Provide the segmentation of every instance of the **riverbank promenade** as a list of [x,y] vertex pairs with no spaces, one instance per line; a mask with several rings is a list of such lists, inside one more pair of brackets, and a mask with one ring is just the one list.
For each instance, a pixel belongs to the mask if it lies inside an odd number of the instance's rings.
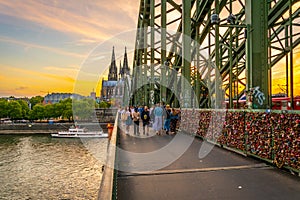
[[[202,147],[206,156],[199,158],[199,151],[204,142],[197,138],[191,140],[191,136],[179,132],[177,135],[168,135],[164,134],[159,136],[153,133],[148,136],[134,136],[132,132],[128,136],[120,130],[119,137],[119,150],[117,158],[117,165],[119,169],[117,177],[116,197],[120,200],[149,200],[147,199],[180,200],[184,199],[193,200],[207,199],[216,200],[227,200],[241,199],[245,200],[262,199],[300,199],[300,178],[286,171],[280,170],[261,161],[232,152],[216,146],[211,146],[205,142],[206,147]],[[130,153],[122,153],[123,150]],[[177,158],[173,162],[171,158]],[[187,147],[182,145],[190,144]],[[136,152],[136,156],[132,155]]]

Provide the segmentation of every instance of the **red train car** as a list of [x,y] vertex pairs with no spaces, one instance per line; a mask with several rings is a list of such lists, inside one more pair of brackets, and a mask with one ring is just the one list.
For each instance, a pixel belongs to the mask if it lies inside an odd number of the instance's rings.
[[[272,98],[272,109],[277,110],[292,110],[291,102],[291,98],[289,97],[274,97],[276,98]],[[293,101],[294,106],[294,110],[300,110],[300,96],[296,96],[298,97],[294,97]]]
[[[291,101],[290,97],[273,97],[272,100],[272,110],[292,110],[291,104]],[[236,100],[233,101],[234,109],[238,109],[247,108],[246,101],[244,98],[241,98],[238,102],[238,104]],[[300,96],[296,96],[295,98],[294,96],[294,108],[293,110],[300,110]],[[226,108],[229,108],[229,101],[225,101],[226,105]]]

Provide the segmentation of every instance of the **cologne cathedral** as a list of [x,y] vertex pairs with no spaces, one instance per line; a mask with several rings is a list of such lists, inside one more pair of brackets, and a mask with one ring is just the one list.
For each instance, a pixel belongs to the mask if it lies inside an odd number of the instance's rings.
[[117,68],[115,56],[114,47],[113,46],[111,62],[109,67],[108,80],[102,80],[102,84],[101,97],[104,100],[109,100],[114,97],[119,97],[123,95],[123,90],[121,86],[122,86],[122,82],[124,81],[125,77],[130,75],[130,69],[128,65],[127,51],[125,46],[125,51],[124,55],[123,66],[120,60],[119,74]]

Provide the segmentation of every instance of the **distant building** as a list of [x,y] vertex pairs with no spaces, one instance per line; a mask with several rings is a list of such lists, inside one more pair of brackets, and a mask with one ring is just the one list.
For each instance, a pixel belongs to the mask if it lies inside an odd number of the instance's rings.
[[17,100],[22,100],[28,102],[29,102],[29,98],[27,97],[17,97],[12,96],[8,97],[1,97],[0,99],[4,99],[8,101]]
[[127,50],[125,46],[124,60],[123,63],[123,67],[121,66],[121,62],[120,64],[120,68],[119,75],[120,75],[119,79],[123,79],[125,77],[123,76],[130,75],[130,69],[128,65]]
[[17,97],[11,96],[9,97],[1,97],[0,99],[3,99],[7,101],[16,101],[21,100],[26,102],[29,108],[30,109],[31,109],[31,105],[30,100],[28,97]]
[[79,100],[85,98],[84,96],[78,94],[66,93],[53,93],[49,94],[44,97],[44,102],[42,103],[47,104],[53,104],[57,103],[62,100],[70,98],[73,99]]
[[90,94],[90,98],[95,100],[96,98],[96,92],[92,91]]
[[102,81],[102,90],[101,94],[103,99],[106,100],[108,100],[113,97],[114,93],[114,89],[117,83],[117,81]]
[[128,61],[126,47],[125,50],[124,59],[123,63],[123,67],[122,67],[120,62],[119,75],[117,68],[115,58],[114,48],[113,47],[111,63],[109,69],[108,80],[102,80],[102,85],[101,98],[104,100],[108,100],[117,96],[118,97],[123,95],[123,91],[120,85],[124,85],[119,83],[123,83],[123,80],[126,75],[130,75],[130,69],[128,65]]
[[117,81],[118,77],[117,66],[116,67],[115,55],[114,48],[113,46],[112,56],[111,63],[109,68],[108,81]]

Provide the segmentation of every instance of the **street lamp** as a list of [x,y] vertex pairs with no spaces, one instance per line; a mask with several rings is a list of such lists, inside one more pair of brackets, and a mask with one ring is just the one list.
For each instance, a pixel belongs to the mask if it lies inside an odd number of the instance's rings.
[[[217,25],[220,27],[229,27],[230,29],[230,47],[225,46],[228,48],[230,55],[229,54],[230,60],[230,74],[229,85],[230,85],[229,89],[230,97],[229,96],[230,108],[234,107],[233,106],[232,89],[232,43],[231,39],[232,37],[232,33],[231,28],[245,28],[246,52],[246,62],[245,66],[246,70],[246,90],[250,89],[249,88],[249,84],[250,70],[250,56],[249,52],[250,46],[249,42],[250,42],[249,38],[247,38],[249,34],[250,26],[249,24],[245,24],[245,23],[237,19],[237,18],[234,14],[230,14],[227,18],[226,20],[228,24],[220,24],[220,19],[218,14],[212,14],[211,17],[211,24],[213,25]],[[216,47],[220,45],[216,43]],[[239,22],[239,24],[236,23]]]
[[236,16],[232,14],[231,14],[227,17],[227,21],[228,23],[233,25],[234,23],[235,25],[236,17]]
[[220,23],[220,19],[218,14],[212,14],[211,17],[211,24],[216,25],[214,24],[219,24]]

